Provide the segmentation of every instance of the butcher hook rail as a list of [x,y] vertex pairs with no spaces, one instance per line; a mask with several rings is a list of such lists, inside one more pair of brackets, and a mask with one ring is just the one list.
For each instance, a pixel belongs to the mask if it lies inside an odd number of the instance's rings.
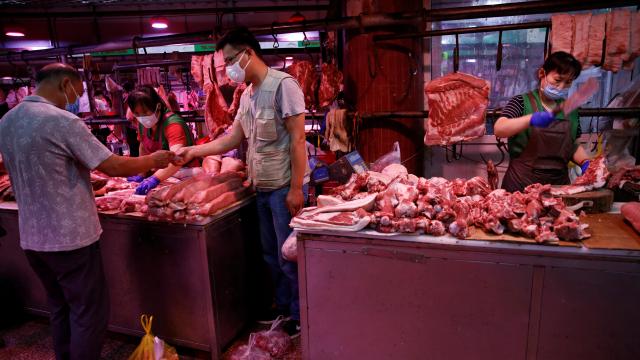
[[[447,163],[452,163],[454,159],[455,160],[461,160],[463,157],[462,153],[463,147],[463,142],[460,142],[459,147],[460,148],[459,153],[457,149],[458,145],[459,144],[452,144],[451,149],[451,150],[446,146],[444,146],[445,150],[445,156]],[[453,160],[451,160],[449,156],[449,152],[453,152]]]
[[277,37],[275,33],[275,28],[274,30],[275,25],[275,21],[271,26],[272,32],[271,36],[272,35],[274,42],[272,47],[275,49],[279,48],[279,43]]

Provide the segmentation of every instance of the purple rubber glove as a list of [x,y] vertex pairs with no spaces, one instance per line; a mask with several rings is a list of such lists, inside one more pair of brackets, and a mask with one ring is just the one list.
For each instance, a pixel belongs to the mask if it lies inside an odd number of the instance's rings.
[[530,120],[530,125],[534,127],[542,128],[546,128],[547,127],[555,120],[555,116],[550,112],[546,112],[542,111],[544,112],[534,112]]
[[580,165],[582,173],[580,174],[584,175],[586,172],[590,164],[590,160],[586,160]]
[[150,176],[142,181],[135,191],[135,194],[140,195],[145,195],[151,190],[156,187],[160,184],[160,180],[156,177],[154,176]]
[[131,176],[126,178],[127,181],[130,182],[135,182],[139,183],[143,181],[144,179],[144,177],[140,175],[134,175],[136,176]]

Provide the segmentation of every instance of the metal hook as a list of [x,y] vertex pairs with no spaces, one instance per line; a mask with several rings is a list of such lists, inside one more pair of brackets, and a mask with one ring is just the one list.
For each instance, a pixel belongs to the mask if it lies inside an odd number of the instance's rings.
[[455,43],[456,43],[453,54],[453,59],[454,73],[457,73],[459,69],[459,37],[457,33],[455,36]]
[[544,56],[545,60],[547,58],[549,43],[549,32],[550,28],[549,27],[545,27],[545,32],[544,51]]
[[272,36],[274,41],[272,47],[275,49],[279,48],[279,43],[277,37],[275,33],[275,28],[274,30],[275,23],[272,23],[271,30],[272,28]]
[[496,70],[496,71],[500,71],[503,57],[502,53],[503,51],[502,37],[503,33],[501,30],[499,33],[498,45],[497,50]]
[[455,160],[460,160],[462,157],[462,152],[463,144],[461,141],[459,145],[460,147],[460,151],[458,154],[457,149],[457,144],[453,144],[452,147],[453,152],[453,156]]

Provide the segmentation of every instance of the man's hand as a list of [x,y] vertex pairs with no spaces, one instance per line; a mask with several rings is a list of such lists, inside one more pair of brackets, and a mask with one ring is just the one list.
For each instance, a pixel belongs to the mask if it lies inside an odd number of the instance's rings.
[[555,120],[555,115],[551,112],[542,111],[540,112],[536,112],[532,114],[530,121],[530,125],[534,127],[542,128],[546,128],[547,127]]
[[294,190],[296,189],[290,189],[287,195],[286,199],[286,203],[287,207],[290,212],[291,216],[294,217],[301,211],[304,206],[304,195],[301,189]]
[[195,151],[194,147],[182,147],[178,149],[177,149],[175,153],[175,155],[171,162],[174,165],[179,166],[183,166],[191,161],[195,158]]
[[166,168],[171,162],[174,158],[176,156],[174,152],[163,150],[159,150],[150,155],[151,159],[152,159],[154,164],[153,168],[159,169]]

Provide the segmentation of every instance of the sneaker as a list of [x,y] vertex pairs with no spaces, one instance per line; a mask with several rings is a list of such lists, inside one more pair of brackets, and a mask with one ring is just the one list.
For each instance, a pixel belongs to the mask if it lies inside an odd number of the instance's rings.
[[287,321],[283,326],[283,330],[293,339],[299,337],[301,333],[301,329],[300,322],[297,320],[290,319],[292,320]]
[[270,309],[269,311],[264,313],[263,315],[258,318],[257,323],[265,325],[271,325],[279,318],[277,317],[282,317],[282,321],[287,321],[291,319],[288,311],[284,310],[274,309]]

